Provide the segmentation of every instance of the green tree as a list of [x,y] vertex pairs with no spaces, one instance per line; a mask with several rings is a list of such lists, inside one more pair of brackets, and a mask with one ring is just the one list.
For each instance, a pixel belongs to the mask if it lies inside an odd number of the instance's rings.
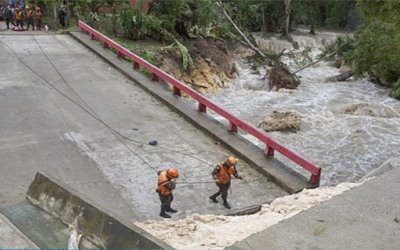
[[349,1],[337,0],[333,0],[331,1],[327,1],[326,6],[326,17],[324,21],[326,25],[326,27],[333,28],[345,28],[350,27],[350,19],[353,17],[349,14],[355,15],[357,14],[352,11],[356,10],[356,2],[355,0]]
[[284,28],[286,15],[285,14],[285,5],[283,0],[250,0],[246,1],[238,0],[223,0],[222,3],[226,6],[225,9],[230,10],[228,14],[232,17],[233,20],[241,29],[250,31],[273,32],[280,32]]
[[213,9],[213,0],[176,0],[172,1],[154,0],[151,4],[149,12],[160,19],[162,28],[169,32],[177,34],[183,38],[190,39],[189,33],[196,27],[195,31],[201,30],[207,28],[211,24],[216,22],[217,18]]
[[142,0],[138,0],[136,5],[133,9],[133,7],[129,5],[124,5],[122,10],[120,14],[121,24],[124,30],[124,36],[127,38],[134,40],[142,39],[144,34],[143,29],[143,19],[144,14],[142,12]]
[[[400,81],[400,33],[398,32],[400,28],[400,19],[399,14],[400,6],[400,2],[396,0],[377,0],[373,1],[367,0],[358,0],[358,6],[366,24],[361,31],[356,35],[356,48],[345,55],[346,59],[352,62],[355,66],[357,75],[362,75],[366,72],[373,79],[389,87],[394,87],[392,93],[400,93],[398,89],[400,84],[393,84]],[[392,96],[400,99],[400,95],[392,94]]]

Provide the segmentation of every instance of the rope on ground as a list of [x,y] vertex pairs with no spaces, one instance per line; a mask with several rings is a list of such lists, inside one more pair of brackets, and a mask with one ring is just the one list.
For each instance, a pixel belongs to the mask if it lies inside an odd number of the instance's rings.
[[[132,149],[119,137],[121,137],[126,140],[133,142],[140,145],[146,145],[146,143],[133,139],[123,134],[115,129],[103,120],[74,89],[66,80],[51,60],[44,51],[34,36],[32,36],[35,42],[38,46],[40,50],[54,69],[61,79],[73,92],[79,99],[83,103],[88,107],[86,108],[84,107],[76,101],[64,93],[60,90],[53,84],[44,77],[37,72],[31,67],[25,63],[11,47],[1,41],[0,42],[2,44],[9,49],[22,64],[41,79],[62,96],[77,106],[93,118],[105,126],[125,148],[126,148],[149,167],[156,172],[159,171]],[[209,166],[213,166],[210,163],[200,158],[184,152],[161,146],[157,146],[157,147],[170,152],[187,156],[197,160],[206,164]]]

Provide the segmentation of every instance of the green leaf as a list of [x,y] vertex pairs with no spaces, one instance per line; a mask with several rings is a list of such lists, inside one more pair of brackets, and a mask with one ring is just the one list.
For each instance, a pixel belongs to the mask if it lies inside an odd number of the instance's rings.
[[175,38],[175,42],[178,46],[181,52],[182,57],[183,61],[183,67],[185,70],[189,69],[194,68],[194,63],[191,57],[187,48],[181,43],[177,40]]
[[315,229],[314,230],[313,234],[314,236],[318,236],[322,234],[322,233],[326,231],[326,226],[322,225],[320,226]]

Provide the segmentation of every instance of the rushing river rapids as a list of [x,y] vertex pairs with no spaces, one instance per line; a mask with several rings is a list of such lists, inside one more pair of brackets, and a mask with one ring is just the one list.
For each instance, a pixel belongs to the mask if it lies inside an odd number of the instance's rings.
[[[297,74],[301,80],[301,84],[296,90],[270,91],[260,75],[253,74],[250,69],[242,67],[239,78],[234,81],[231,89],[223,89],[216,94],[207,96],[232,113],[256,126],[263,119],[272,111],[294,111],[301,116],[302,122],[300,130],[296,133],[269,132],[269,135],[276,140],[322,168],[321,185],[333,185],[341,182],[358,180],[390,158],[398,155],[400,142],[400,102],[388,96],[389,90],[363,79],[355,79],[351,78],[343,82],[325,82],[326,78],[339,74],[338,68],[332,67],[326,62],[320,62],[312,67],[306,68]],[[298,42],[301,47],[312,46],[314,55],[318,54],[319,48],[334,40],[337,34],[331,33],[321,33],[314,37],[297,35],[293,36],[294,40]],[[261,46],[280,51],[284,48],[291,49],[289,43],[273,39],[260,41]],[[276,157],[288,165],[292,166],[303,174],[303,170],[277,152]],[[243,135],[264,149],[264,144],[259,142],[253,136]],[[289,58],[286,62],[293,72],[298,68]],[[224,118],[210,112],[217,119],[225,123]]]

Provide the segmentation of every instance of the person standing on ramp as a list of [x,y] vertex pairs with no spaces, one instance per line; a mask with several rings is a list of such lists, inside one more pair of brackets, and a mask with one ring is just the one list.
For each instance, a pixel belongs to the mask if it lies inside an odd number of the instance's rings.
[[171,216],[165,212],[177,213],[177,210],[171,208],[171,204],[173,200],[173,195],[172,193],[176,186],[176,180],[179,176],[178,170],[175,168],[169,168],[171,169],[160,171],[158,173],[158,181],[157,192],[159,196],[161,203],[161,211],[159,215],[162,217],[167,218],[171,218]]
[[238,179],[242,179],[242,177],[238,175],[237,168],[236,170],[236,165],[238,161],[239,160],[234,157],[228,157],[226,161],[221,163],[215,167],[212,173],[212,177],[216,182],[217,187],[218,185],[219,191],[208,198],[213,201],[213,202],[218,203],[217,196],[221,195],[223,201],[223,205],[227,208],[230,209],[231,207],[227,201],[228,191],[229,188],[231,183],[231,175],[233,175]]

